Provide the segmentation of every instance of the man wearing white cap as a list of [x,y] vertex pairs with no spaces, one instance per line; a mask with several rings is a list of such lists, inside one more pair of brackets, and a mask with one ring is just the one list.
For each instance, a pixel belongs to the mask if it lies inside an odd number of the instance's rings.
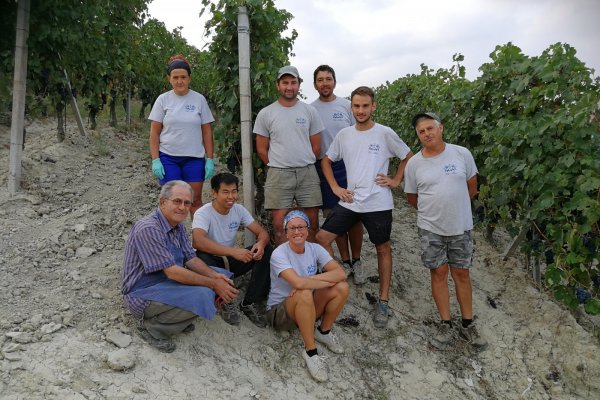
[[278,100],[261,110],[256,119],[253,131],[256,135],[256,147],[258,156],[269,167],[265,187],[265,209],[271,210],[274,230],[275,242],[278,245],[284,242],[283,219],[287,212],[296,205],[304,210],[312,224],[308,234],[308,240],[313,242],[318,224],[318,208],[322,203],[319,177],[314,165],[320,153],[320,133],[324,128],[320,117],[314,107],[297,99],[301,81],[297,68],[289,65],[281,68],[277,75]]

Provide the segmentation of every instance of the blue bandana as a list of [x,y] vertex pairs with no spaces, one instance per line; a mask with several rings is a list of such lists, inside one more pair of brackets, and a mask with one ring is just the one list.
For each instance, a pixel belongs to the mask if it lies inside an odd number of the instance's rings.
[[284,218],[283,225],[284,231],[289,221],[295,218],[300,218],[304,220],[307,224],[308,227],[310,227],[310,222],[308,217],[305,212],[304,212],[300,210],[291,210]]

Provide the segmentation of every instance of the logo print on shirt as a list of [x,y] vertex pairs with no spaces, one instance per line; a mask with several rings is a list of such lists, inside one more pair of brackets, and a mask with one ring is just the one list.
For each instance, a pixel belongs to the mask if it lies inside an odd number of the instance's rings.
[[230,232],[238,230],[239,224],[238,222],[231,222],[228,227]]
[[317,270],[317,269],[316,265],[312,264],[308,266],[307,271],[308,275],[312,275],[316,274]]
[[340,112],[334,112],[332,116],[332,119],[335,121],[342,121],[344,117],[344,114]]
[[444,166],[444,170],[446,175],[452,175],[457,174],[457,166],[454,164],[448,164]]
[[368,148],[368,152],[371,154],[378,154],[380,150],[380,145],[376,143],[374,144],[369,144]]
[[303,126],[305,126],[307,121],[306,122],[306,118],[302,117],[297,117],[296,120],[296,125]]
[[196,106],[192,104],[186,104],[185,107],[185,111],[188,112],[194,112],[196,110]]

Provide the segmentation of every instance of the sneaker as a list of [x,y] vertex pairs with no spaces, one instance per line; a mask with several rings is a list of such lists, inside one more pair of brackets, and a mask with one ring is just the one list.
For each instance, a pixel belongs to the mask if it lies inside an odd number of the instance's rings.
[[310,374],[315,380],[319,382],[323,382],[327,381],[328,377],[327,369],[324,361],[326,357],[317,355],[310,357],[303,348],[302,354],[305,361]]
[[367,277],[368,279],[366,268],[362,265],[361,261],[356,261],[353,265],[354,283],[357,285],[362,285],[367,282]]
[[343,348],[338,341],[338,340],[334,333],[331,331],[327,334],[323,334],[317,329],[315,329],[315,340],[325,345],[328,349],[334,353],[339,354],[345,353]]
[[344,262],[345,263],[341,263],[343,269],[345,273],[347,278],[351,276],[353,273],[354,272],[353,269],[352,265],[350,263]]
[[459,328],[459,333],[461,337],[465,340],[474,348],[478,350],[483,350],[488,347],[488,342],[483,338],[479,334],[476,328],[475,323],[471,323],[468,327],[465,328],[461,325]]
[[176,344],[170,339],[157,339],[152,336],[148,330],[143,327],[138,326],[138,335],[145,341],[153,347],[160,351],[165,353],[169,353],[173,352],[176,348]]
[[437,333],[430,338],[430,344],[434,347],[439,350],[445,350],[451,345],[454,338],[455,334],[453,327],[448,324],[440,322],[437,326]]
[[376,302],[373,318],[373,322],[375,327],[379,328],[383,328],[387,325],[389,318],[389,311],[388,304],[383,302]]
[[235,326],[240,324],[240,316],[238,312],[237,308],[233,302],[228,303],[223,303],[219,309],[219,312],[224,321],[229,324]]
[[240,309],[248,318],[252,323],[258,327],[263,328],[267,326],[267,321],[264,313],[257,303],[252,303],[248,305],[243,305],[243,301],[240,305]]

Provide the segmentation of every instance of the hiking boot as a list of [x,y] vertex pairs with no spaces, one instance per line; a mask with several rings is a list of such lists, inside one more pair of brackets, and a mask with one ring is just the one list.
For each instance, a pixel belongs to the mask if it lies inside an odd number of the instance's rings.
[[388,303],[380,301],[376,303],[374,312],[373,317],[373,322],[375,327],[380,328],[385,328],[388,322],[389,318],[389,312]]
[[176,344],[170,339],[157,339],[153,337],[147,329],[141,326],[138,326],[137,331],[139,336],[145,341],[153,347],[160,351],[165,353],[169,353],[173,352],[176,348]]
[[469,326],[465,328],[461,325],[459,328],[459,333],[462,339],[466,340],[474,349],[480,350],[484,350],[488,347],[488,342],[483,338],[479,334],[476,328],[475,323],[472,322]]
[[195,330],[195,326],[192,322],[192,324],[190,324],[181,331],[185,334],[193,332]]
[[229,324],[236,326],[240,324],[240,316],[238,312],[237,308],[233,302],[228,303],[223,303],[219,309],[219,312],[224,321]]
[[310,357],[303,348],[302,354],[307,366],[309,372],[314,379],[319,382],[323,382],[327,381],[328,377],[327,369],[324,361],[326,357],[317,355]]
[[439,350],[445,350],[451,345],[455,335],[452,325],[441,322],[437,325],[437,333],[430,338],[430,344]]
[[356,261],[353,265],[354,283],[357,285],[362,285],[366,283],[368,278],[366,268],[362,265],[361,261]]
[[257,303],[252,303],[248,305],[243,305],[243,301],[240,305],[240,309],[252,323],[258,327],[263,328],[267,325],[267,322],[264,311],[261,309]]
[[317,329],[315,329],[315,340],[325,345],[328,349],[334,353],[339,354],[345,353],[343,348],[338,341],[338,340],[334,333],[331,331],[327,334],[323,334]]
[[346,275],[346,278],[350,277],[353,273],[354,272],[353,268],[351,264],[347,262],[343,262],[345,263],[341,263],[343,269]]

